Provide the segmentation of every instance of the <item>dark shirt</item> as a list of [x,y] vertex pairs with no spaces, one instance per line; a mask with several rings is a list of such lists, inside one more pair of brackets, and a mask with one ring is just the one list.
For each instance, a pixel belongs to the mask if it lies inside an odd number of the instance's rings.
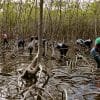
[[94,58],[97,63],[97,67],[100,68],[100,52],[98,52],[98,51],[95,47],[93,48],[92,48],[90,53],[93,58]]

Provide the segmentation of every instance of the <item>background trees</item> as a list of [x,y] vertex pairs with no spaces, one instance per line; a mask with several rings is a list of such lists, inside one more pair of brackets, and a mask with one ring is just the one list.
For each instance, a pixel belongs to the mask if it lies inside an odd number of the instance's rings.
[[[50,37],[62,40],[64,39],[66,40],[75,39],[79,37],[88,38],[88,37],[92,38],[97,36],[100,35],[100,1],[89,2],[85,2],[81,3],[78,1],[74,1],[52,0],[47,1],[49,2],[45,1],[44,2],[43,23],[43,36],[50,38]],[[5,32],[9,34],[9,36],[13,36],[17,34],[20,34],[26,37],[32,34],[35,35],[38,33],[39,13],[40,12],[39,7],[39,1],[37,0],[27,0],[24,2],[21,0],[19,2],[15,2],[12,0],[5,0],[3,1],[1,0],[0,5],[0,33],[1,33]]]

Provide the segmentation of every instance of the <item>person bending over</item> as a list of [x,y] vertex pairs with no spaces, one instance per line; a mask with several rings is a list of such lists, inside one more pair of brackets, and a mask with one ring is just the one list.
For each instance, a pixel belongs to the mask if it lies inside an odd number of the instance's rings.
[[81,39],[77,39],[76,42],[77,44],[81,46],[86,47],[89,49],[90,49],[92,44],[92,40],[90,39],[85,40]]
[[24,50],[25,45],[25,41],[21,36],[18,40],[18,48],[21,48],[21,46]]
[[99,68],[100,70],[100,37],[96,38],[95,42],[95,46],[91,49],[90,53],[96,62],[97,64],[97,68]]
[[68,47],[70,47],[63,43],[58,43],[56,48],[59,50],[60,54],[60,58],[63,59],[66,55],[67,51],[68,53]]

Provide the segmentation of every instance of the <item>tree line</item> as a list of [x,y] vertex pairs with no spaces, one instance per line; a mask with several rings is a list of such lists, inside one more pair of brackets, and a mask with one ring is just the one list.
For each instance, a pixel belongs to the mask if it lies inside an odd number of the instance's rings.
[[[44,0],[43,4],[44,2],[43,15],[43,26],[42,28],[43,32],[43,36],[46,37],[54,39],[67,40],[74,39],[82,37],[85,38],[93,38],[100,35],[100,1],[90,2],[85,2],[81,3],[78,1],[73,1],[75,2],[68,1],[56,0],[52,0],[46,4]],[[3,1],[1,0],[0,5],[0,34],[5,33],[9,34],[10,37],[14,37],[17,34],[19,34],[25,37],[32,35],[37,35],[37,34],[39,31],[40,20],[39,17],[40,14],[39,3],[37,0],[28,0],[24,3],[20,0],[20,2],[12,2],[12,0],[5,0]]]

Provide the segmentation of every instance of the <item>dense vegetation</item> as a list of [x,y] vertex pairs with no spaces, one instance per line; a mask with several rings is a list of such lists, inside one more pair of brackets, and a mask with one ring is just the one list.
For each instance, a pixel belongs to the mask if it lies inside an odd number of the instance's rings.
[[[0,99],[13,100],[77,100],[100,100],[100,74],[98,69],[96,69],[96,64],[90,56],[90,48],[81,45],[77,45],[75,41],[78,38],[84,38],[82,39],[91,38],[94,40],[94,38],[100,35],[100,1],[88,2],[81,2],[77,0],[73,2],[70,0],[41,0],[40,1],[36,0],[25,0],[23,3],[23,0],[16,0],[18,2],[14,2],[15,0],[0,0],[0,35],[3,36],[2,32],[3,33],[7,33],[9,37],[9,40],[14,39],[14,40],[5,43],[8,45],[3,44],[5,38],[0,41],[0,81]],[[68,51],[66,55],[63,55],[63,59],[60,54],[61,53],[57,49],[58,40],[65,40],[66,46],[68,42],[68,48],[66,48]],[[32,54],[29,54],[29,49],[27,44],[29,44],[28,37],[28,36],[32,35],[38,35],[38,41],[34,41],[34,45],[32,49],[34,49]],[[26,37],[25,42],[25,48],[18,46],[19,42],[18,38],[21,36]],[[44,38],[45,44],[43,41]],[[67,41],[72,40],[74,41]]]
[[[88,38],[89,36],[92,38],[98,36],[96,35],[100,35],[100,1],[91,2],[83,2],[81,3],[77,1],[78,2],[67,2],[60,0],[55,0],[48,2],[47,4],[44,2],[43,24],[43,32],[45,36],[56,37],[59,39],[66,39],[64,40],[73,39],[71,38],[75,39],[79,37]],[[0,33],[4,33],[5,32],[9,34],[9,36],[13,36],[17,34],[21,34],[24,36],[26,36],[32,34],[36,34],[38,33],[39,19],[39,2],[36,1],[38,0],[25,0],[27,1],[23,3],[22,0],[21,0],[18,2],[12,2],[12,0],[3,0],[5,1],[0,0],[1,1],[0,6]]]

